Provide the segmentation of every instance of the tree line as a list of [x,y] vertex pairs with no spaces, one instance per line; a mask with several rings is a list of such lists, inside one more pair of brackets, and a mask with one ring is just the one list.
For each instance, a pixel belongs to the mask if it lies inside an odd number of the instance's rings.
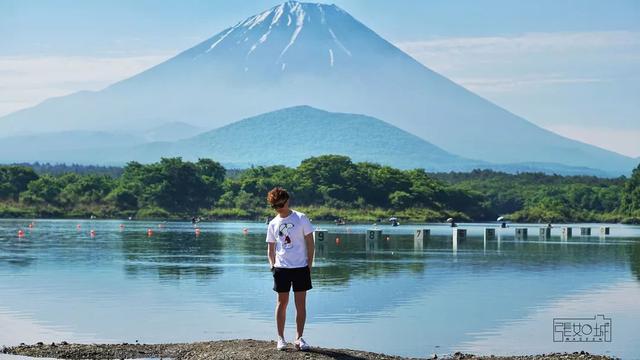
[[372,221],[390,216],[396,216],[407,221],[441,221],[451,216],[462,221],[492,221],[505,214],[510,220],[542,222],[581,221],[640,222],[640,164],[629,178],[606,179],[587,176],[564,176],[535,173],[510,174],[486,170],[477,170],[466,173],[428,173],[421,169],[403,170],[367,162],[355,163],[345,156],[327,155],[305,159],[298,167],[266,166],[230,171],[211,159],[201,159],[195,162],[184,161],[180,158],[164,158],[157,163],[147,164],[131,162],[119,171],[111,169],[94,173],[77,170],[60,173],[38,173],[32,167],[20,165],[0,165],[0,217],[82,217],[183,219],[197,215],[214,219],[230,218],[260,219],[272,214],[265,201],[266,193],[275,186],[286,187],[292,195],[292,205],[303,210],[316,219],[332,220],[338,217],[353,221]]

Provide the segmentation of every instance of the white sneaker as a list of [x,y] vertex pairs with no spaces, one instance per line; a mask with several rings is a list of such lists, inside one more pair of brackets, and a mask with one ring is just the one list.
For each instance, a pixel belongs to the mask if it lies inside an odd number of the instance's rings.
[[301,337],[299,339],[294,342],[295,348],[298,350],[302,351],[306,351],[310,349],[310,345]]
[[284,350],[285,350],[288,344],[287,343],[284,339],[283,337],[278,337],[277,344],[277,350],[283,351]]

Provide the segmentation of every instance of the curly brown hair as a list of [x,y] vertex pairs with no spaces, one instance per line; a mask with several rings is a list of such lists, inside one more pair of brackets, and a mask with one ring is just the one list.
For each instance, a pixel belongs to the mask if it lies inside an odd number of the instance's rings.
[[283,207],[288,199],[290,198],[289,193],[284,189],[280,187],[275,187],[267,194],[267,200],[270,205],[275,209]]

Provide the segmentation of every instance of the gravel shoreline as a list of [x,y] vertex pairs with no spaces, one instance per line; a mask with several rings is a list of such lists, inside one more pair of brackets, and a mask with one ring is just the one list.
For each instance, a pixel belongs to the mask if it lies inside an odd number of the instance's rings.
[[[122,359],[145,358],[163,358],[180,360],[229,359],[254,359],[258,360],[277,359],[319,359],[358,360],[410,360],[408,358],[368,352],[343,349],[330,349],[315,347],[307,352],[295,351],[292,346],[285,351],[277,351],[275,342],[254,340],[248,339],[175,344],[70,344],[65,342],[48,344],[40,343],[29,345],[22,344],[18,346],[1,348],[0,353],[37,357],[44,357],[64,359]],[[459,360],[465,359],[486,360],[540,360],[544,359],[557,360],[607,360],[615,358],[583,352],[579,353],[559,353],[536,355],[497,357],[499,356],[477,356],[459,353],[448,356],[441,356],[436,358]]]

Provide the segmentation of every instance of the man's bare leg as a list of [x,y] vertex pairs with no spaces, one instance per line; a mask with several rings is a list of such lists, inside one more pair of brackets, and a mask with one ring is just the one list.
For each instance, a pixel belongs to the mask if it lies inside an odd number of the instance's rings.
[[296,331],[297,329],[296,337],[296,341],[303,336],[304,328],[306,320],[306,291],[299,291],[294,293],[294,298],[296,309]]
[[275,313],[277,329],[278,335],[284,339],[284,333],[286,318],[286,310],[289,298],[289,292],[285,293],[277,293],[277,300]]

